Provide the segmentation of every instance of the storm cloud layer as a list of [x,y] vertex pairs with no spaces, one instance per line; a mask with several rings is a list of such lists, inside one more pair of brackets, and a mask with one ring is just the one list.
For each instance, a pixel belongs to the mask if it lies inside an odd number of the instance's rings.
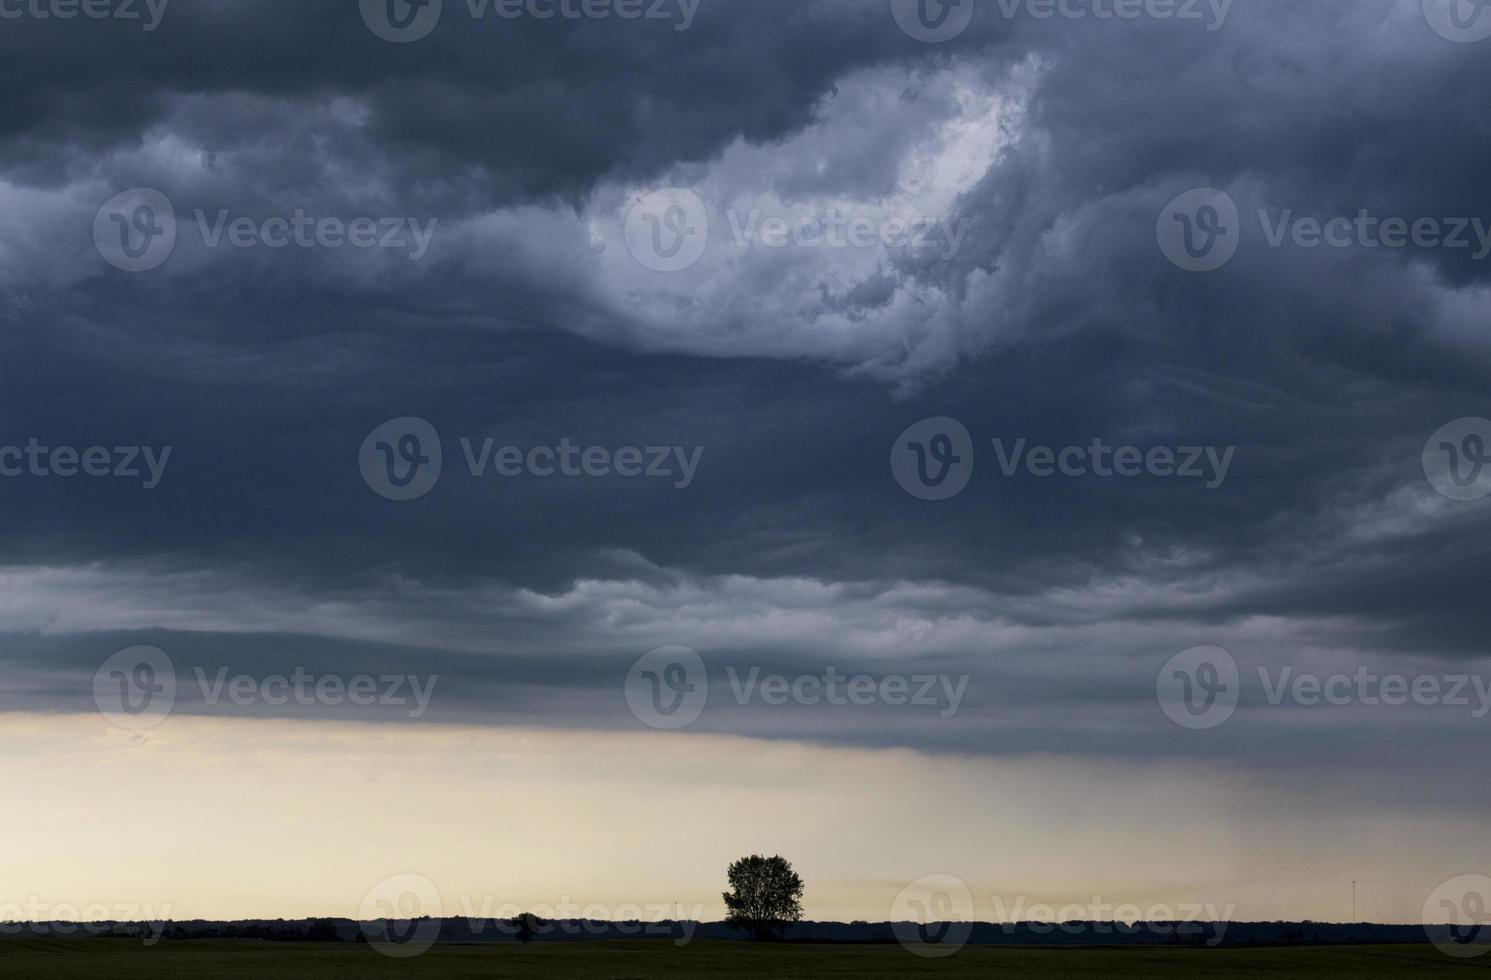
[[[1447,422],[1491,414],[1488,314],[1491,42],[1455,25],[1491,12],[1429,0],[1239,0],[1232,4],[976,2],[949,6],[956,34],[935,42],[900,0],[723,0],[594,8],[451,2],[412,37],[385,18],[423,8],[315,0],[276,10],[259,0],[176,1],[138,19],[41,16],[47,3],[12,4],[0,30],[0,314],[0,447],[16,447],[17,475],[3,477],[0,710],[93,710],[93,672],[113,652],[139,643],[167,651],[180,675],[391,672],[442,677],[423,720],[640,729],[623,687],[639,655],[672,644],[699,650],[711,673],[702,731],[956,752],[1210,758],[1271,770],[1389,766],[1434,782],[1410,752],[1452,758],[1491,722],[1451,705],[1270,705],[1258,673],[1454,675],[1485,671],[1491,500],[1447,497],[1424,475],[1424,447]],[[958,711],[736,703],[725,671],[819,677],[828,665],[847,674],[968,677]],[[1155,702],[1161,665],[1199,644],[1230,650],[1244,677],[1239,716],[1212,738],[1172,722]],[[1060,475],[1001,465],[1022,446],[1211,449],[1226,475]],[[969,486],[941,502],[906,492],[887,461],[915,422],[947,417],[971,435]],[[444,468],[427,494],[392,501],[359,465],[360,446],[385,422],[413,417],[439,432]],[[1204,187],[1236,205],[1230,260],[1200,272],[1162,247],[1172,201]],[[129,191],[159,193],[175,214],[170,254],[129,264],[98,238],[152,228]],[[110,476],[42,474],[21,460],[36,445],[108,450]],[[606,475],[569,475],[532,449],[604,450]],[[627,477],[622,448],[675,450],[669,472]],[[176,710],[314,715],[326,706],[203,706],[191,689]],[[112,475],[119,447],[138,447],[140,476]],[[144,448],[171,454],[151,489]],[[481,450],[519,452],[512,476]],[[659,246],[684,234],[697,255]]]

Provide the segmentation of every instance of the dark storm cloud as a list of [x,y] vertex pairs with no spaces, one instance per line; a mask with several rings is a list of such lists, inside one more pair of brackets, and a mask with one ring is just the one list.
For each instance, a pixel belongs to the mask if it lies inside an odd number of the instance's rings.
[[396,175],[402,191],[454,207],[547,194],[580,195],[602,174],[658,170],[680,160],[702,160],[736,135],[768,140],[808,121],[816,101],[842,74],[858,66],[914,52],[916,43],[894,31],[879,4],[720,1],[699,3],[684,31],[682,18],[586,20],[472,17],[465,2],[449,3],[434,33],[411,45],[391,44],[374,35],[352,1],[316,0],[277,12],[251,0],[188,5],[177,0],[149,33],[129,24],[22,19],[6,25],[4,79],[17,94],[0,118],[11,172],[45,184],[94,173],[97,153],[134,142],[143,133],[162,126],[223,155],[273,152],[278,172],[257,179],[323,179],[316,166],[331,162]]
[[[65,662],[68,682],[19,685],[37,705],[75,704],[78,679],[140,629],[193,662],[196,631],[218,634],[234,664],[316,658],[325,671],[407,660],[457,680],[447,720],[628,725],[617,677],[647,648],[681,642],[728,663],[801,671],[820,663],[971,674],[967,707],[947,725],[726,710],[704,729],[954,750],[1278,757],[1267,723],[1243,719],[1218,743],[1201,743],[1154,710],[1154,672],[1173,653],[1202,642],[1231,647],[1247,663],[1310,663],[1330,653],[1450,668],[1484,655],[1488,509],[1436,495],[1418,460],[1428,436],[1451,418],[1487,414],[1486,268],[1471,250],[1270,247],[1258,215],[1491,218],[1483,192],[1491,126],[1477,99],[1491,81],[1491,43],[1455,45],[1432,32],[1416,2],[1238,3],[1216,32],[1181,23],[1008,18],[988,2],[961,38],[934,47],[905,36],[882,3],[703,2],[689,30],[641,22],[470,21],[459,4],[425,40],[391,45],[367,30],[354,3],[315,3],[267,16],[260,3],[177,4],[152,33],[106,24],[17,21],[0,36],[9,99],[0,114],[0,192],[12,216],[0,238],[2,444],[173,446],[171,468],[157,490],[87,480],[0,479],[5,563],[24,602],[9,610],[11,669]],[[969,222],[956,255],[744,249],[716,239],[701,266],[672,279],[632,264],[616,231],[627,200],[663,184],[699,188],[708,205],[881,211],[887,201]],[[339,251],[208,248],[192,238],[194,209],[264,217],[292,212],[438,218],[433,247],[419,262]],[[702,447],[700,471],[685,490],[657,481],[474,478],[463,471],[461,437],[501,444]],[[1225,483],[1001,476],[991,442],[1024,437],[1032,444],[1236,447]],[[182,242],[161,270],[129,275],[103,264],[89,235],[95,209],[117,189],[159,187],[181,216]],[[892,439],[919,418],[957,417],[972,433],[978,461],[970,488],[941,505],[905,495],[888,472]],[[1156,247],[1155,222],[1174,196],[1202,185],[1228,190],[1241,209],[1242,242],[1232,263],[1204,276],[1174,267]],[[393,504],[363,483],[356,451],[373,427],[403,415],[428,419],[444,440],[446,473],[428,497]],[[1346,724],[1328,740],[1343,753],[1359,729]],[[185,575],[172,606],[156,581]]]

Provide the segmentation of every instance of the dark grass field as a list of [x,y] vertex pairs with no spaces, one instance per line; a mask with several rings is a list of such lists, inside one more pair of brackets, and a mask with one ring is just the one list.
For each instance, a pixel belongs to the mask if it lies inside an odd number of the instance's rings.
[[318,980],[407,977],[445,980],[559,977],[601,980],[699,977],[724,978],[796,977],[1097,978],[1101,977],[1332,978],[1451,976],[1491,978],[1491,955],[1482,960],[1453,960],[1430,946],[1357,946],[1269,949],[1075,949],[1053,950],[968,947],[949,959],[920,959],[898,946],[753,945],[741,943],[701,942],[678,948],[664,942],[625,942],[436,947],[414,959],[396,960],[355,944],[282,944],[176,940],[147,949],[135,940],[88,940],[16,940],[0,942],[0,978],[7,980],[52,980],[56,978],[126,978],[132,980],[239,978]]

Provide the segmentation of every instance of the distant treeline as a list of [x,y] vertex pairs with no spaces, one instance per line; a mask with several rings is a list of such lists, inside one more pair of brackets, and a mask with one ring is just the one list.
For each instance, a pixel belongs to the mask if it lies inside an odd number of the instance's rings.
[[[1422,943],[1448,934],[1448,927],[1302,922],[1188,922],[1123,924],[1111,922],[1023,923],[938,923],[930,924],[849,922],[802,922],[785,928],[782,941],[801,943],[846,943],[949,942],[973,945],[1080,946],[1190,945],[1197,946],[1314,945],[1365,943]],[[0,938],[83,937],[174,940],[211,939],[281,942],[362,942],[367,935],[382,935],[378,926],[345,919],[313,919],[309,920],[189,921],[157,923],[100,922],[88,923],[0,923]],[[438,941],[445,943],[556,942],[652,939],[680,944],[703,940],[740,940],[740,933],[721,922],[618,922],[587,920],[544,920],[530,917],[527,921],[453,918],[440,922]]]

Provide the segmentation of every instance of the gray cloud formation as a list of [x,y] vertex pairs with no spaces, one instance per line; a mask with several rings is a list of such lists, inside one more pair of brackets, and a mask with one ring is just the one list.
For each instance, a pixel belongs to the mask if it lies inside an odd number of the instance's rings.
[[[1155,671],[1172,655],[1201,642],[1226,646],[1245,664],[1474,671],[1486,651],[1487,502],[1445,500],[1426,483],[1418,458],[1431,432],[1487,406],[1486,268],[1473,249],[1270,246],[1259,213],[1491,220],[1483,193],[1491,46],[1450,43],[1430,29],[1417,2],[1239,3],[1218,31],[1179,22],[1007,18],[990,2],[956,41],[927,46],[899,31],[886,3],[703,2],[687,31],[648,21],[478,21],[454,7],[425,40],[389,45],[366,28],[354,3],[308,2],[291,13],[239,1],[168,8],[159,28],[21,19],[0,35],[9,102],[0,113],[0,366],[7,444],[173,446],[171,472],[149,493],[111,481],[1,478],[6,572],[20,597],[6,608],[7,708],[86,706],[92,668],[121,645],[155,641],[182,662],[266,671],[303,659],[323,672],[404,663],[451,678],[437,719],[631,726],[619,686],[632,660],[655,645],[690,644],[718,665],[969,673],[968,699],[956,718],[753,709],[706,714],[704,729],[961,751],[1228,757],[1257,766],[1303,765],[1289,733],[1311,732],[1323,760],[1401,759],[1374,734],[1383,712],[1248,712],[1210,741],[1172,725],[1153,704]],[[473,478],[460,472],[459,436],[517,445],[701,445],[700,475],[686,491],[649,481]],[[1237,447],[1225,484],[1001,476],[993,438],[1060,446],[1090,443]],[[429,254],[415,262],[393,250],[208,246],[192,215],[406,217],[437,223]],[[967,222],[954,255],[909,248],[741,244],[734,234],[749,216]],[[429,497],[393,505],[362,483],[356,449],[374,426],[401,415],[428,418],[444,438],[447,472]],[[911,499],[893,481],[886,460],[897,432],[937,414],[962,420],[979,456],[970,489],[942,505]],[[116,192],[141,185],[165,192],[180,218],[176,249],[158,270],[127,274],[103,262],[91,238],[95,210]],[[1155,222],[1176,194],[1207,185],[1228,191],[1242,215],[1237,257],[1206,275],[1176,269],[1156,247]],[[663,186],[693,189],[709,211],[708,248],[691,269],[660,274],[629,255],[624,220],[633,201]],[[1414,712],[1419,743],[1452,754],[1478,721]]]

